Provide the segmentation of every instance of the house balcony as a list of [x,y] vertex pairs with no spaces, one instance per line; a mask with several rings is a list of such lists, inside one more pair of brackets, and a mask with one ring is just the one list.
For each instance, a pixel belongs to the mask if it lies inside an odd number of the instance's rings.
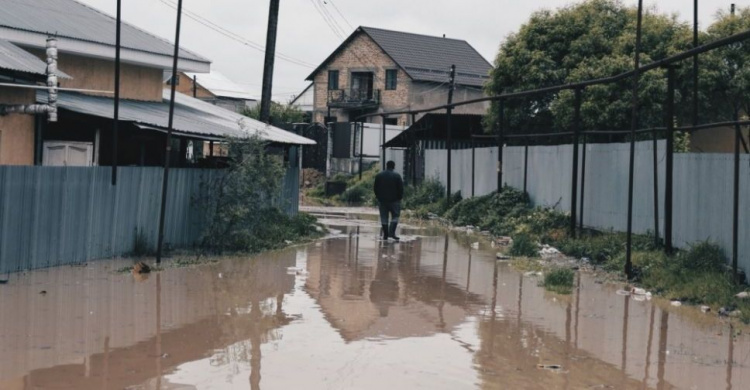
[[332,108],[347,109],[361,109],[374,108],[380,105],[381,90],[371,90],[367,89],[357,90],[339,90],[328,90],[328,107]]

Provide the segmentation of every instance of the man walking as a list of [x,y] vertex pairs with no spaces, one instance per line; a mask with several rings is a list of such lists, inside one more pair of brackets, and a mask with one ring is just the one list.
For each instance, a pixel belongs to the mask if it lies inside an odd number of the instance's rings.
[[[396,230],[399,220],[401,205],[400,203],[403,197],[403,181],[400,175],[394,171],[396,164],[392,161],[388,161],[386,165],[386,170],[376,175],[374,186],[374,190],[378,203],[383,235],[383,240],[387,240],[390,237],[397,241],[401,239],[396,236]],[[390,225],[389,222],[389,213],[390,215]]]

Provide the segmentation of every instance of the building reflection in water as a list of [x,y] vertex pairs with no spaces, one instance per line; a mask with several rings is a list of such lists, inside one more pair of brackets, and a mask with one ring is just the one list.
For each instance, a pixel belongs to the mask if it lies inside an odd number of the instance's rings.
[[[180,373],[191,372],[198,361],[242,379],[243,388],[270,388],[289,368],[283,364],[300,356],[284,355],[284,350],[269,349],[268,343],[284,346],[284,336],[293,326],[305,329],[293,342],[304,343],[333,335],[342,343],[304,352],[350,368],[352,356],[346,349],[381,350],[379,365],[388,366],[395,357],[384,352],[401,348],[400,340],[420,340],[420,356],[440,355],[451,342],[469,355],[467,366],[412,360],[392,373],[394,381],[425,373],[440,378],[449,366],[455,383],[485,388],[574,389],[607,386],[638,389],[703,388],[739,388],[750,382],[750,369],[734,358],[750,354],[750,342],[714,322],[703,325],[660,306],[619,296],[587,274],[578,275],[572,296],[551,295],[537,286],[538,280],[521,275],[495,259],[494,253],[470,249],[471,238],[461,234],[423,237],[399,243],[375,241],[373,232],[359,227],[341,227],[347,235],[276,253],[261,259],[236,259],[202,267],[167,270],[140,281],[93,265],[87,269],[63,268],[30,273],[3,287],[0,312],[19,314],[0,317],[0,388],[13,390],[61,387],[82,389],[163,388],[194,382]],[[318,373],[296,366],[297,383],[306,383],[306,375]],[[307,276],[288,274],[287,267],[306,267]],[[308,308],[308,317],[286,314],[290,306],[298,313],[301,306]],[[38,286],[46,286],[47,296],[38,295]]]

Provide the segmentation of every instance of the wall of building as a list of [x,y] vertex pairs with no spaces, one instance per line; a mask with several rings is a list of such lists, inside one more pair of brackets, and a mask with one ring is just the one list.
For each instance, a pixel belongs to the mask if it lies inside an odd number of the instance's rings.
[[[691,147],[691,151],[703,153],[734,153],[735,141],[735,129],[732,127],[721,127],[723,128],[709,129],[696,131],[690,134]],[[746,143],[750,137],[750,129],[742,129],[742,133]],[[741,153],[745,152],[741,145]]]
[[[193,96],[193,79],[189,77],[181,71],[178,75],[179,79],[176,89],[179,92],[189,96]],[[202,87],[199,82],[195,92],[195,97],[203,99],[214,98],[216,97],[210,91],[203,87]],[[170,88],[171,86],[166,82],[164,88]]]
[[[423,109],[447,104],[449,88],[445,85],[437,89],[436,88],[439,84],[423,82],[413,82],[410,90],[411,94],[410,100],[412,109]],[[459,102],[481,98],[485,96],[481,87],[466,86],[460,85],[454,89],[453,102]],[[490,106],[489,102],[483,102],[474,104],[456,107],[452,112],[458,114],[470,114],[485,115]]]
[[[313,121],[322,122],[327,114],[328,94],[328,70],[339,70],[339,89],[348,91],[350,87],[350,78],[351,72],[373,72],[374,76],[373,85],[373,90],[380,90],[381,96],[381,103],[376,112],[390,111],[408,106],[410,94],[411,79],[388,55],[384,53],[376,43],[363,33],[353,39],[350,44],[339,53],[323,68],[314,76],[314,108]],[[385,74],[387,69],[398,69],[397,86],[396,90],[385,90]],[[337,117],[339,121],[349,121],[351,110],[331,109],[331,115]],[[399,124],[406,120],[406,115],[399,119]],[[380,119],[371,121],[377,123]]]
[[[80,56],[60,52],[58,68],[73,78],[71,79],[60,79],[61,86],[65,88],[75,88],[114,91],[115,61]],[[163,70],[161,69],[123,63],[121,67],[121,98],[150,101],[161,101],[163,86]],[[46,60],[45,51],[36,49],[25,49],[36,55],[42,60]],[[104,96],[112,96],[110,93]]]
[[[0,165],[34,165],[34,127],[35,121],[34,116],[30,115],[12,114],[13,115],[0,116]],[[35,91],[26,89],[0,87],[0,104],[33,104],[35,101]]]

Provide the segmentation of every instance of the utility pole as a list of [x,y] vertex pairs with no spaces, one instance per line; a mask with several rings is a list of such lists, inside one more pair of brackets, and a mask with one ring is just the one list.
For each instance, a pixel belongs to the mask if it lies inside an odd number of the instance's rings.
[[270,120],[270,112],[272,93],[272,88],[274,65],[276,41],[278,22],[278,17],[280,0],[270,0],[270,4],[266,44],[265,51],[264,71],[263,78],[261,103],[260,120],[268,124]]
[[178,70],[178,64],[180,44],[181,17],[182,15],[182,0],[178,0],[177,7],[177,14],[175,38],[172,70],[173,80],[171,87],[169,113],[166,140],[161,200],[156,261],[157,264],[161,263],[164,238],[165,221],[169,176],[169,172],[171,152],[171,138],[173,127],[175,105],[176,85],[176,78]]
[[114,106],[113,131],[112,144],[112,164],[111,183],[113,186],[117,184],[118,162],[119,113],[120,93],[121,43],[121,0],[117,0],[116,23],[116,42],[115,65],[115,77]]
[[447,152],[447,197],[449,206],[451,202],[452,189],[451,185],[452,171],[452,127],[451,129],[452,123],[452,107],[450,107],[453,101],[453,94],[455,83],[455,65],[451,65],[450,72],[449,82],[448,103],[449,107],[447,109],[447,122],[446,126],[447,132],[446,144]]
[[197,75],[194,75],[193,78],[193,97],[196,98],[197,98]]

